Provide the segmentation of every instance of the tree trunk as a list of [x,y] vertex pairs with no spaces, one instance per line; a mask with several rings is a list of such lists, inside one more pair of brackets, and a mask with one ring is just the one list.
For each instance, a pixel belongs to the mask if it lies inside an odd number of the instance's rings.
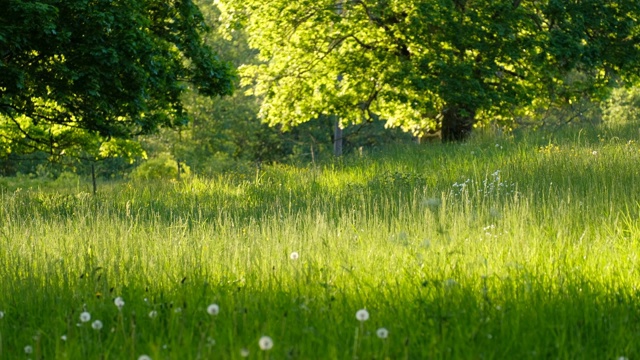
[[442,142],[458,142],[466,140],[471,133],[475,120],[475,110],[470,110],[457,106],[448,106],[442,113]]
[[91,164],[92,186],[93,184],[93,195],[95,196],[97,193],[97,185],[95,171],[95,167],[93,161]]
[[338,157],[342,156],[343,148],[343,132],[341,126],[340,128],[340,124],[338,116],[335,115],[333,116],[334,120],[334,134],[333,138],[334,152],[334,157]]

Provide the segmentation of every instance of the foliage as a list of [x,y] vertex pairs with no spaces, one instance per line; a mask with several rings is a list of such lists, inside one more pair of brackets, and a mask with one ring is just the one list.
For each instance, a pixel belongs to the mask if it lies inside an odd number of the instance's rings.
[[178,163],[169,153],[160,153],[157,157],[147,160],[134,169],[131,174],[131,178],[135,180],[169,180],[178,178],[178,172],[180,169],[180,176],[188,176],[190,173],[190,168],[185,164],[180,164],[179,168]]
[[[573,95],[569,96],[556,97],[555,101],[535,101],[528,111],[515,119],[514,124],[507,124],[506,129],[512,129],[519,127],[524,127],[533,130],[546,127],[559,128],[568,125],[568,126],[591,127],[601,124],[603,116],[601,106],[603,99],[594,98],[588,91],[579,91],[574,88]],[[571,72],[565,76],[562,81],[569,89],[574,84],[581,82],[588,81],[588,75],[577,72]]]
[[113,0],[83,1],[40,0],[36,1],[10,0],[2,2],[0,15],[0,157],[12,152],[44,151],[56,157],[67,155],[82,155],[86,152],[95,157],[133,155],[128,140],[134,135],[152,132],[159,126],[172,126],[186,123],[187,115],[180,99],[185,90],[185,82],[191,83],[202,94],[212,96],[232,93],[233,72],[228,64],[219,60],[211,48],[203,44],[203,36],[208,29],[198,8],[190,0],[155,1]]
[[640,121],[640,87],[634,87],[630,88],[618,88],[613,91],[611,96],[603,105],[603,119],[605,123],[614,125],[629,124],[639,125]]
[[[340,1],[333,0],[313,1],[218,0],[227,23],[226,29],[246,28],[250,45],[260,51],[261,64],[244,66],[242,70],[245,83],[255,83],[255,93],[264,98],[259,115],[270,123],[294,126],[322,115],[339,115],[344,125],[382,118],[390,124],[418,134],[442,128],[444,140],[459,140],[465,138],[477,122],[511,119],[530,104],[536,109],[541,101],[573,101],[582,97],[603,95],[614,73],[624,77],[637,72],[640,34],[639,26],[640,4],[634,0],[612,1],[527,1],[405,0],[383,1],[358,0]],[[570,84],[563,82],[565,75],[576,70],[587,75],[583,80]]]

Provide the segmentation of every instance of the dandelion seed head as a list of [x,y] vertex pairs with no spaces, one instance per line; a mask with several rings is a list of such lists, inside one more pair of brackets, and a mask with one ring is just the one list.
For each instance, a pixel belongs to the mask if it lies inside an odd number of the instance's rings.
[[291,260],[297,260],[299,257],[299,253],[294,251],[294,252],[291,253],[289,257],[290,257]]
[[103,326],[103,323],[99,320],[95,320],[91,325],[94,330],[101,330]]
[[248,357],[250,353],[248,349],[244,348],[243,347],[240,351],[241,358],[242,357]]
[[594,150],[593,152],[592,150],[592,155],[594,156],[598,155],[598,152]]
[[[439,198],[433,197],[435,198],[430,198],[426,199],[423,201],[423,205],[432,210],[436,210],[437,209],[441,206],[442,200]],[[455,183],[454,186],[455,187],[459,184]]]
[[356,312],[356,319],[362,322],[367,321],[369,318],[369,314],[367,310],[365,309],[361,309]]
[[59,338],[63,341],[67,341],[67,335],[63,335]]
[[208,337],[207,340],[207,345],[205,346],[210,347],[215,346],[216,342],[214,338],[210,337]]
[[152,360],[151,357],[145,354],[141,355],[138,358],[138,360]]
[[273,347],[274,344],[272,339],[268,336],[262,336],[259,340],[259,345],[260,349],[264,351],[269,350]]
[[382,327],[383,328],[380,328],[376,331],[376,335],[381,339],[385,339],[388,337],[389,333],[389,332],[386,328]]
[[4,316],[4,311],[0,311],[0,318],[1,320]]
[[24,350],[25,354],[32,354],[33,352],[33,347],[30,345],[28,345],[24,347]]
[[219,311],[219,307],[217,304],[213,303],[214,304],[210,304],[207,308],[207,313],[213,316],[218,315]]
[[153,319],[154,318],[156,318],[158,314],[156,310],[153,310],[149,312],[148,316]]
[[182,312],[182,308],[180,307],[178,307],[174,309],[174,313],[178,314]]
[[91,316],[89,312],[85,311],[81,313],[79,318],[82,323],[85,323],[91,320]]
[[117,297],[114,299],[114,303],[116,307],[118,307],[119,310],[121,310],[125,304],[125,303],[122,297]]

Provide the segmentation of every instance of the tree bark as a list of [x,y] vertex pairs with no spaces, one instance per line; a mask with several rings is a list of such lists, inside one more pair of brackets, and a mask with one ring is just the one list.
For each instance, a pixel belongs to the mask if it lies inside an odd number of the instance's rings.
[[471,133],[475,120],[475,110],[471,110],[458,106],[449,106],[442,111],[442,142],[460,142],[466,140]]

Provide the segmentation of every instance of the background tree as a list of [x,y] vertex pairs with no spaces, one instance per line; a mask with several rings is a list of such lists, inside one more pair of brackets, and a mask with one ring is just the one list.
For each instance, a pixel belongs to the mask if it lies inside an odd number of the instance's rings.
[[231,94],[233,86],[233,71],[230,65],[219,60],[216,54],[203,43],[203,35],[209,30],[197,6],[191,0],[89,0],[7,0],[0,4],[0,153],[43,151],[56,156],[72,153],[76,155],[89,152],[96,156],[126,152],[132,149],[131,143],[126,141],[136,135],[153,132],[159,127],[183,124],[189,119],[180,99],[189,83],[201,93],[210,96]]
[[[509,119],[535,108],[540,102],[561,100],[567,103],[585,96],[601,96],[613,80],[627,80],[627,75],[637,73],[640,57],[640,30],[637,19],[640,15],[640,3],[634,0],[611,1],[439,0],[332,0],[310,1],[218,0],[230,29],[241,27],[248,29],[250,46],[260,50],[261,64],[245,66],[242,71],[246,83],[255,83],[255,93],[263,98],[260,114],[268,123],[292,126],[325,115],[337,114],[344,123],[357,123],[382,117],[391,125],[416,133],[441,130],[445,142],[465,139],[477,122]],[[586,76],[569,83],[564,82],[568,73],[578,71]]]
[[[272,127],[260,121],[258,114],[262,98],[251,94],[251,86],[237,86],[237,90],[230,96],[211,98],[190,90],[183,96],[183,103],[191,118],[187,126],[163,129],[156,134],[142,137],[141,142],[151,161],[155,161],[156,156],[160,160],[168,154],[174,159],[189,166],[193,173],[207,176],[230,171],[255,176],[256,166],[276,162],[309,163],[331,155],[333,124],[329,117],[322,117],[283,132],[282,125]],[[248,47],[246,30],[238,29],[225,35],[214,32],[207,34],[205,41],[207,45],[219,52],[222,60],[230,62],[236,67],[258,64],[257,51]],[[384,129],[382,120],[345,129],[343,136],[345,152],[356,151],[361,147],[369,149],[389,142],[410,141],[412,137],[400,131],[391,131]],[[206,22],[213,28],[220,28],[220,12],[213,2],[196,1]]]

